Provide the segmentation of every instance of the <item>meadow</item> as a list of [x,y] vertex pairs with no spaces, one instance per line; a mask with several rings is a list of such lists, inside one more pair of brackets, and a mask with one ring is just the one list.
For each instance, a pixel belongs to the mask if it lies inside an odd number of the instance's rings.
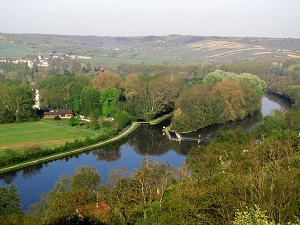
[[0,58],[4,58],[2,59],[9,58],[15,58],[17,57],[26,58],[28,54],[29,55],[34,53],[32,49],[28,47],[12,43],[11,43],[7,41],[0,40]]
[[87,137],[87,136],[94,137],[98,134],[94,132],[83,132],[83,129],[79,129],[75,127],[63,126],[53,123],[40,121],[38,122],[15,123],[11,124],[0,124],[0,151],[8,148],[11,149],[22,149],[27,148],[32,146],[51,147],[57,146],[63,144],[67,141],[73,141],[77,138],[78,139],[83,139]]

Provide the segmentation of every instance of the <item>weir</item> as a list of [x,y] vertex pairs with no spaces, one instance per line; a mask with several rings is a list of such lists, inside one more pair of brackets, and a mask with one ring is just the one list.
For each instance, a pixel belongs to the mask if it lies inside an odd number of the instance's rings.
[[198,138],[184,137],[182,137],[179,133],[171,131],[170,131],[166,128],[162,131],[164,131],[167,137],[170,141],[176,141],[180,143],[183,142],[198,142],[198,143],[202,142],[201,137],[200,139],[200,134]]

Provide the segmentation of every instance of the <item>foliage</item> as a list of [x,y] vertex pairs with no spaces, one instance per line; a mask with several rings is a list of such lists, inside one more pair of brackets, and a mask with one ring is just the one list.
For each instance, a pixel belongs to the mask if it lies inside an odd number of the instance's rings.
[[183,80],[178,77],[172,76],[159,76],[147,78],[140,78],[136,75],[132,74],[132,75],[127,76],[126,80],[123,85],[124,87],[124,94],[127,101],[127,105],[126,110],[132,115],[140,119],[149,120],[174,109],[174,103],[180,92],[183,86]]
[[120,76],[116,74],[108,72],[103,72],[105,73],[101,73],[94,78],[92,82],[93,82],[93,86],[95,90],[101,91],[105,88],[115,88],[119,90],[120,89],[122,80]]
[[261,95],[266,89],[265,83],[256,76],[249,74],[238,75],[233,73],[224,72],[218,70],[207,75],[204,79],[202,84],[196,84],[190,87],[188,86],[182,91],[176,101],[172,128],[180,131],[195,130],[210,125],[224,123],[231,121],[241,120],[248,116],[253,114],[261,108]]
[[125,128],[126,126],[130,125],[133,120],[133,117],[130,115],[125,111],[118,111],[115,115],[114,117],[116,121],[121,128]]
[[[108,209],[99,203],[103,203],[98,198],[98,186],[101,182],[101,178],[95,168],[86,166],[82,166],[77,168],[74,174],[70,177],[66,175],[62,176],[53,189],[42,197],[41,201],[31,207],[31,215],[34,215],[41,224],[101,224],[105,222]],[[97,221],[93,220],[97,219]]]
[[100,97],[100,93],[91,87],[89,86],[84,86],[80,94],[80,111],[84,116],[88,116],[91,114],[92,114],[97,117],[98,116],[101,114]]
[[[255,225],[259,224],[260,225],[276,225],[276,224],[274,221],[270,221],[268,217],[265,212],[260,210],[259,208],[257,209],[250,208],[245,211],[237,211],[233,222],[233,225]],[[298,225],[300,224],[300,220],[298,218],[298,222],[293,223],[291,222],[286,223],[289,225]],[[281,225],[279,224],[277,224],[277,225]]]
[[88,166],[83,166],[76,168],[71,180],[71,184],[73,189],[85,189],[91,192],[97,190],[98,186],[101,182],[102,180],[97,171],[95,168]]
[[70,126],[74,126],[77,125],[78,121],[76,121],[76,118],[72,117],[69,119],[69,124]]
[[230,72],[225,72],[221,70],[217,70],[214,72],[210,73],[204,78],[203,82],[206,83],[214,83],[214,84],[221,81],[235,81],[239,83],[243,82],[247,82],[252,86],[259,96],[263,96],[267,89],[267,84],[257,76],[249,73],[242,73],[238,75],[238,74]]
[[120,96],[120,95],[119,91],[115,88],[105,87],[107,88],[102,89],[100,93],[100,103],[102,110],[102,115],[107,117],[110,116],[114,115],[114,114],[117,110],[118,101]]
[[0,215],[6,215],[15,213],[17,214],[21,213],[21,209],[20,194],[19,194],[16,186],[12,185],[5,187],[0,186]]
[[284,117],[283,113],[278,110],[275,110],[272,115],[269,115],[264,118],[264,122],[258,125],[255,130],[256,136],[259,138],[270,137],[277,138],[275,139],[282,137],[284,129]]
[[34,94],[32,90],[28,86],[20,87],[7,83],[0,83],[0,124],[6,123],[27,121],[33,118],[35,114],[34,109],[33,111],[32,105],[34,105]]
[[128,76],[132,74],[137,74],[142,77],[153,76],[162,76],[160,75],[170,76],[175,74],[179,74],[184,77],[189,78],[193,78],[197,77],[199,78],[203,77],[209,73],[214,71],[216,70],[216,66],[207,64],[208,65],[161,65],[155,64],[157,65],[145,64],[122,64],[118,66],[117,71],[122,75],[127,77]]

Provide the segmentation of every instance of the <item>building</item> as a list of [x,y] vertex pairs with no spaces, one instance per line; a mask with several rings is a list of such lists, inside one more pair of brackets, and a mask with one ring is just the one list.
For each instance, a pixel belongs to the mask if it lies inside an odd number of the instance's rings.
[[53,110],[49,112],[44,112],[44,118],[54,118],[55,116],[59,116],[61,118],[67,118],[69,119],[74,116],[74,113],[72,109],[56,109],[58,110]]

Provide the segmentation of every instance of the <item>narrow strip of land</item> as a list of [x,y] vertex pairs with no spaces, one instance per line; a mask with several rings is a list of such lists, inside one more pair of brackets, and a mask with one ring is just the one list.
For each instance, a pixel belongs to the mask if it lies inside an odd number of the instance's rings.
[[[0,174],[3,173],[19,169],[37,164],[42,163],[69,156],[79,153],[97,148],[114,142],[123,138],[127,136],[139,127],[144,122],[133,122],[130,127],[123,132],[119,134],[119,135],[110,139],[88,146],[77,149],[55,154],[48,156],[43,157],[35,160],[31,160],[26,162],[20,163],[10,166],[5,167],[0,169]],[[172,116],[172,112],[156,119],[150,122],[147,122],[147,124],[154,125],[158,124]]]
[[93,149],[99,147],[106,145],[121,139],[128,135],[138,128],[141,124],[140,122],[133,122],[129,128],[119,135],[113,138],[100,142],[96,144],[65,152],[56,154],[33,160],[22,163],[17,164],[0,169],[0,174],[3,173],[23,168],[29,166],[49,161],[61,158],[79,153]]

